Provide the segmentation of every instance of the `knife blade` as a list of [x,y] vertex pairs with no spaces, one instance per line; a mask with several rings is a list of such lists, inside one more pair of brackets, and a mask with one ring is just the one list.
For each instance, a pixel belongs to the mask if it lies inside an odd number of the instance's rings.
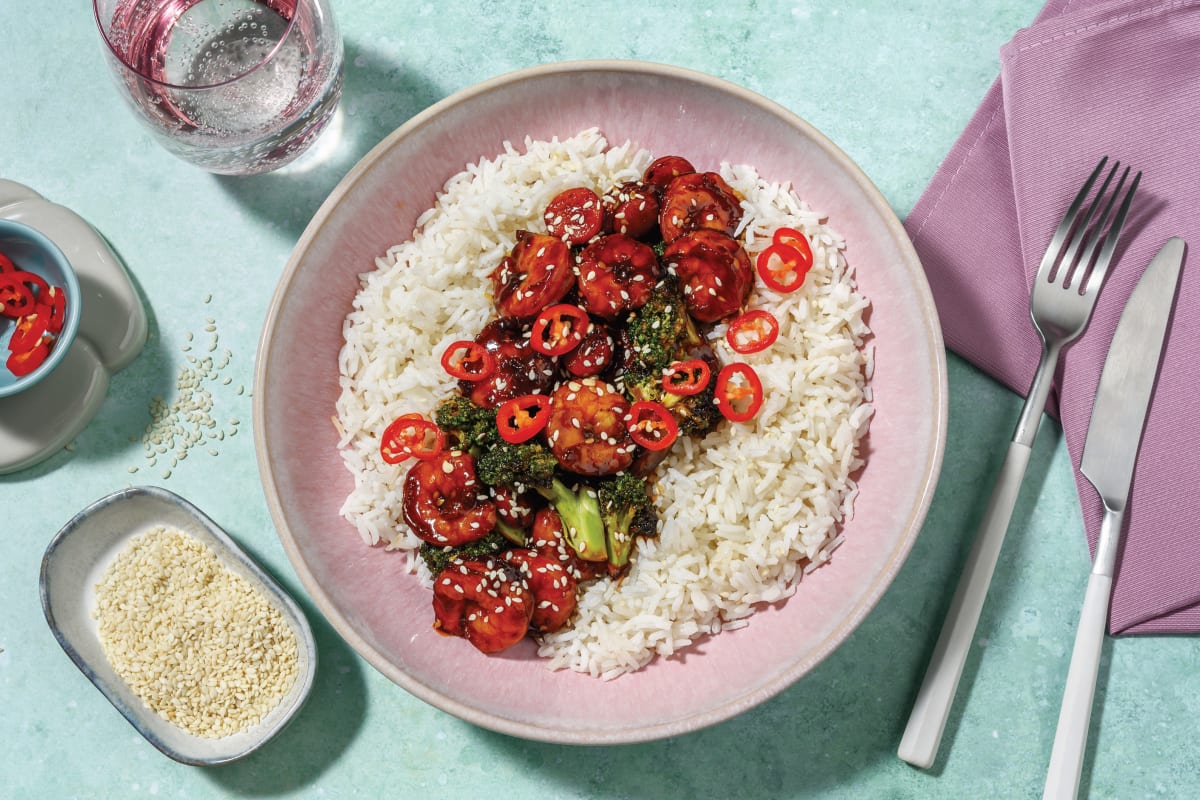
[[1076,797],[1086,748],[1097,673],[1108,619],[1113,574],[1129,492],[1146,419],[1160,366],[1162,352],[1178,286],[1186,245],[1182,239],[1172,238],[1164,244],[1138,281],[1121,314],[1102,369],[1082,457],[1081,472],[1096,489],[1104,505],[1104,517],[1082,607],[1045,784],[1044,800]]
[[1177,237],[1166,242],[1143,273],[1123,310],[1106,357],[1094,402],[1081,462],[1081,472],[1097,490],[1106,507],[1124,506],[1130,487],[1146,416],[1158,371],[1162,349],[1178,284],[1185,247],[1184,241]]

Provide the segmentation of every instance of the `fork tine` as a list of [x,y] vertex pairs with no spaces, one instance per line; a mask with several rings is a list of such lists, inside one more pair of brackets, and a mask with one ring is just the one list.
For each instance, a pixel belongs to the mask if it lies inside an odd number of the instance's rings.
[[[1139,184],[1142,173],[1140,171],[1135,174],[1132,182],[1119,208],[1116,216],[1106,236],[1098,258],[1083,292],[1085,294],[1092,294],[1098,290],[1108,270],[1118,239],[1123,227],[1135,193]],[[1114,194],[1113,200],[1121,189],[1119,184],[1118,189]],[[1126,176],[1122,175],[1122,184]]]
[[1061,251],[1062,245],[1073,226],[1077,215],[1088,195],[1094,182],[1108,161],[1108,157],[1104,156],[1087,179],[1077,195],[1072,202],[1052,237],[1044,255],[1034,282],[1047,282],[1052,279],[1052,273]]
[[1110,196],[1108,206],[1094,228],[1090,226],[1096,211],[1104,201],[1106,194],[1114,176],[1120,168],[1120,162],[1116,161],[1106,176],[1096,195],[1075,227],[1069,244],[1060,264],[1060,270],[1054,280],[1065,288],[1078,288],[1078,283],[1086,271],[1089,259],[1080,255],[1081,251],[1087,253],[1092,243],[1098,240],[1103,223],[1115,195]]
[[[1095,256],[1101,248],[1101,243],[1105,238],[1105,226],[1128,178],[1130,168],[1126,167],[1108,199],[1102,212],[1095,224],[1087,233],[1086,237],[1079,237],[1086,240],[1081,245],[1077,269],[1068,277],[1069,283],[1067,288],[1074,289],[1083,293],[1081,288],[1084,278],[1090,273],[1098,270],[1089,268],[1095,261]],[[1114,172],[1119,166],[1119,162],[1114,167]],[[1095,202],[1099,203],[1100,195]],[[1095,267],[1101,266],[1096,262]]]

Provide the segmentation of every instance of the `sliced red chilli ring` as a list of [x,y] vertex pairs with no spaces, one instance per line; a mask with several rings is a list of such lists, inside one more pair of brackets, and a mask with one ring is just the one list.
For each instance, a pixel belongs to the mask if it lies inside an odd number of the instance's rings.
[[398,464],[410,457],[427,460],[441,453],[445,448],[445,434],[432,422],[415,413],[401,415],[386,428],[380,442],[380,453],[384,461],[389,464]]
[[441,365],[448,374],[457,379],[469,381],[481,381],[491,376],[496,370],[496,360],[483,344],[473,341],[461,340],[453,343],[446,349],[441,358]]
[[587,312],[578,306],[564,303],[551,306],[539,314],[533,324],[530,341],[531,348],[544,355],[557,356],[565,354],[577,347],[587,333],[590,322]]
[[38,306],[36,311],[19,319],[8,344],[8,351],[15,353],[21,353],[32,349],[37,346],[48,329],[49,310],[47,306]]
[[692,395],[700,393],[707,387],[711,378],[711,369],[707,362],[701,359],[694,359],[686,361],[675,362],[665,371],[662,381],[662,388],[669,393],[679,395]]
[[751,366],[743,362],[734,362],[723,367],[718,374],[715,389],[715,402],[722,415],[733,422],[744,422],[753,418],[761,407],[764,397],[760,378]]
[[789,293],[796,290],[803,284],[811,262],[811,254],[807,261],[801,251],[789,245],[774,243],[763,250],[757,257],[757,270],[762,280],[770,289],[782,293]]
[[757,309],[745,313],[732,320],[727,327],[726,336],[727,342],[734,351],[743,354],[757,353],[769,347],[777,340],[779,333],[779,323],[776,317],[767,310]]
[[632,405],[626,418],[627,422],[626,426],[631,439],[637,444],[649,450],[663,450],[673,444],[678,435],[678,426],[671,412],[660,403],[652,401],[639,401]]
[[504,440],[514,444],[520,444],[533,438],[547,426],[550,416],[550,397],[545,395],[532,394],[515,398],[506,402],[499,407],[496,420],[498,432]]
[[66,299],[65,292],[61,287],[51,286],[49,294],[49,301],[46,306],[47,318],[47,328],[50,333],[57,334],[61,332],[65,321],[66,309]]
[[45,361],[50,351],[50,342],[49,338],[44,338],[31,349],[20,352],[14,352],[9,355],[6,362],[6,366],[13,375],[19,378],[31,373]]
[[23,280],[22,276],[30,274],[18,271],[0,273],[0,314],[12,318],[18,318],[34,310],[37,298],[28,281]]
[[543,216],[549,234],[571,245],[577,245],[588,241],[601,231],[604,215],[602,200],[594,191],[585,187],[576,187],[559,192],[548,204]]
[[814,259],[810,243],[807,237],[801,231],[788,227],[780,227],[773,233],[773,243],[791,247],[799,253],[805,265],[806,270],[812,266]]

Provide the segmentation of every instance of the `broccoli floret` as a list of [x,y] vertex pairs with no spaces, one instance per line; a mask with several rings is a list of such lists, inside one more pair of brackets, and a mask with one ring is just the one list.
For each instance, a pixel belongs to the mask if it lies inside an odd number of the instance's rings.
[[632,401],[648,400],[660,402],[671,411],[683,435],[704,435],[720,421],[720,412],[715,408],[713,381],[701,392],[693,395],[677,395],[664,390],[662,384],[663,374],[673,363],[704,357],[716,373],[717,363],[707,343],[701,336],[686,309],[678,279],[668,274],[655,288],[648,302],[629,315],[627,329],[631,357],[618,381],[624,393]]
[[458,558],[466,560],[494,555],[510,547],[511,543],[500,531],[494,530],[479,539],[457,547],[443,547],[427,543],[420,545],[419,554],[434,575],[440,573],[452,559]]
[[698,393],[690,395],[679,395],[664,390],[662,370],[653,371],[639,365],[626,371],[622,377],[621,383],[626,396],[633,402],[644,400],[660,402],[673,414],[681,435],[695,435],[702,436],[712,430],[722,418],[715,404],[715,379],[710,378],[708,385]]
[[634,538],[639,535],[654,536],[657,531],[657,517],[645,480],[627,472],[622,472],[600,484],[598,491],[598,501],[604,526],[608,561],[611,566],[619,570],[627,566]]
[[500,440],[496,425],[496,410],[479,407],[464,396],[456,394],[448,398],[439,405],[435,412],[434,419],[439,428],[457,435],[461,448],[477,452],[485,450]]
[[476,461],[476,472],[478,479],[487,484],[514,487],[549,488],[559,462],[546,447],[536,442],[513,444],[500,439],[498,435],[495,442],[478,454]]
[[565,538],[582,558],[589,560],[603,560],[605,552],[604,528],[595,491],[587,487],[572,490],[557,476],[558,460],[548,448],[538,443],[512,444],[500,439],[497,443],[479,455],[476,462],[476,475],[483,483],[536,491],[549,501],[558,513],[563,523]]
[[558,478],[554,478],[549,487],[534,487],[538,492],[550,502],[562,521],[564,537],[580,557],[589,561],[604,561],[606,553],[605,529],[596,490],[586,486],[573,489],[569,487]]
[[689,353],[705,344],[687,310],[677,276],[667,275],[655,287],[646,303],[627,317],[627,334],[636,358],[648,372],[661,371],[674,361],[687,359]]

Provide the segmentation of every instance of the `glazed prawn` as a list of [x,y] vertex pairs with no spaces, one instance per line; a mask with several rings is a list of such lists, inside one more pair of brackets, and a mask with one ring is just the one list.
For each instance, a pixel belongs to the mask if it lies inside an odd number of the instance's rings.
[[460,381],[460,390],[478,406],[486,408],[496,407],[508,400],[528,394],[544,393],[550,390],[556,373],[554,360],[535,351],[530,345],[520,323],[510,318],[499,318],[487,324],[474,339],[495,357],[496,367],[491,377],[478,381]]
[[570,572],[556,560],[530,549],[520,548],[506,551],[502,556],[507,562],[517,567],[533,595],[534,605],[529,627],[539,633],[548,633],[561,629],[574,613],[577,603],[577,582]]
[[578,259],[578,287],[582,304],[589,313],[607,320],[611,320],[626,312],[640,307],[646,303],[660,274],[658,259],[653,249],[648,245],[624,234],[616,233],[595,240],[582,250]]
[[702,229],[716,230],[732,236],[742,218],[742,210],[737,193],[715,172],[684,174],[674,178],[668,186],[662,201],[659,218],[660,228],[664,241],[671,242],[683,234]]
[[673,241],[664,251],[663,260],[669,270],[673,270],[683,284],[685,303],[690,314],[701,322],[715,322],[737,314],[751,291],[754,279],[753,267],[747,253],[736,240],[721,231],[701,229],[683,235]]
[[633,461],[636,448],[626,429],[625,418],[629,410],[628,402],[611,384],[593,377],[567,381],[552,393],[546,437],[551,451],[563,468],[576,473],[594,476],[610,475],[627,468]]
[[561,300],[574,285],[570,246],[557,237],[522,230],[516,233],[516,244],[490,275],[496,306],[501,315],[522,320],[532,319],[545,308]]
[[404,519],[415,534],[425,542],[438,546],[456,547],[484,537],[495,527],[497,516],[496,505],[489,500],[486,489],[477,483],[473,456],[460,450],[443,451],[429,460],[419,460],[406,474],[402,490],[402,507]]
[[433,591],[434,629],[443,634],[465,638],[482,653],[496,653],[516,644],[527,635],[535,604],[534,597],[527,581],[517,566],[499,558],[453,560],[435,579]]
[[660,205],[660,190],[652,184],[644,181],[628,181],[611,188],[602,199],[604,212],[603,225],[605,231],[627,235],[636,239],[644,239],[657,234]]

